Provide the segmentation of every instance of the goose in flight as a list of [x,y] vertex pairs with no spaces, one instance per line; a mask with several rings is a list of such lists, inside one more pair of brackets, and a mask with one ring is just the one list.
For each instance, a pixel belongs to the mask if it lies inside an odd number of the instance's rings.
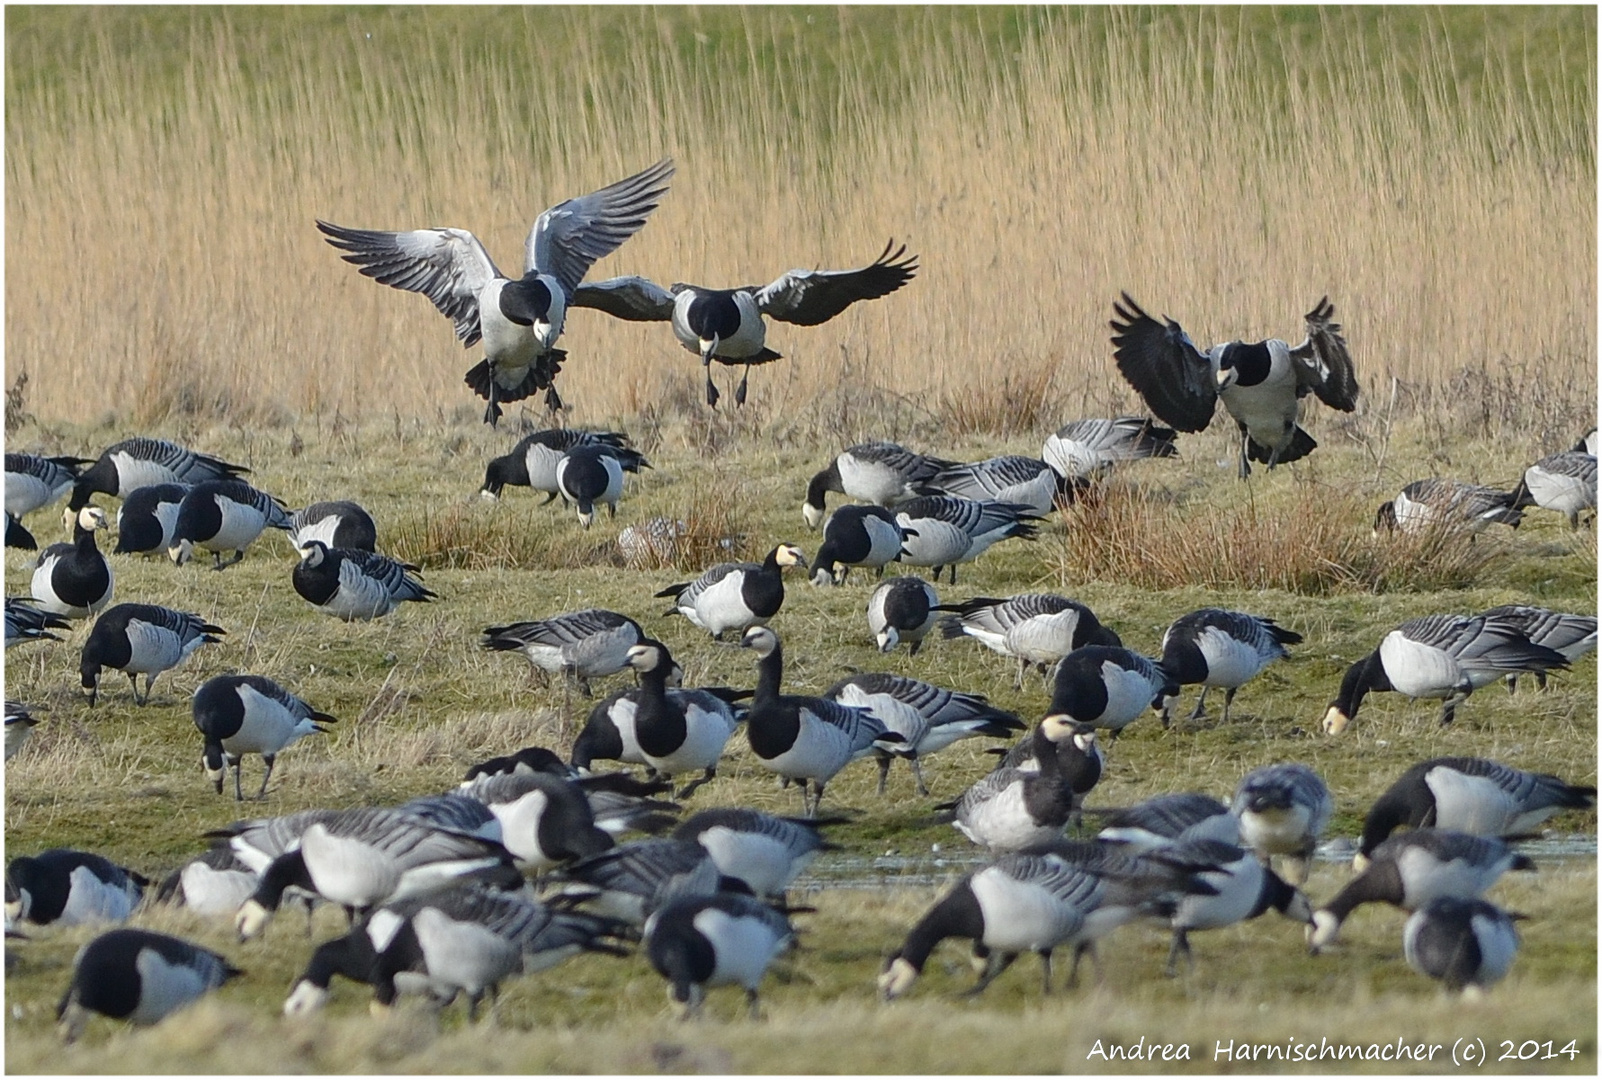
[[561,202],[539,215],[526,240],[523,277],[511,280],[497,269],[477,237],[459,227],[393,232],[348,228],[317,219],[318,230],[364,275],[395,288],[422,293],[455,324],[455,333],[467,349],[482,340],[485,358],[468,372],[465,382],[489,402],[484,419],[493,426],[501,414],[501,404],[521,400],[544,388],[550,409],[562,408],[552,383],[566,354],[555,346],[578,285],[595,261],[609,254],[641,228],[666,191],[675,166],[665,158],[641,172],[589,194]]
[[671,321],[672,331],[686,349],[699,355],[706,370],[707,404],[715,406],[720,396],[710,377],[711,362],[746,368],[734,395],[738,405],[745,402],[749,367],[782,358],[780,354],[765,346],[766,317],[803,326],[819,325],[837,316],[853,303],[880,298],[901,288],[915,276],[918,262],[892,240],[871,264],[856,269],[835,271],[793,269],[765,286],[753,285],[721,290],[675,282],[668,290],[641,277],[620,277],[578,286],[572,298],[572,307],[592,307],[628,321]]

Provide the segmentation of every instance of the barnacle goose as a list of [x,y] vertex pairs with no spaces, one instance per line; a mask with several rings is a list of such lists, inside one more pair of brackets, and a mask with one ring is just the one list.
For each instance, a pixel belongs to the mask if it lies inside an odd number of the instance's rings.
[[1197,877],[1217,890],[1214,895],[1187,895],[1181,898],[1169,920],[1173,936],[1165,974],[1174,975],[1181,954],[1194,970],[1194,960],[1188,936],[1191,931],[1223,928],[1256,917],[1271,909],[1305,925],[1312,922],[1312,906],[1303,892],[1274,872],[1252,852],[1234,844],[1208,839],[1180,839],[1158,850],[1162,856],[1193,862],[1210,862],[1217,868],[1198,870]]
[[32,730],[39,722],[33,715],[28,706],[6,699],[4,705],[5,735],[4,760],[9,761],[21,748],[31,734]]
[[710,896],[734,880],[724,875],[706,848],[691,840],[654,838],[627,843],[568,865],[549,875],[558,885],[551,897],[567,902],[587,904],[591,910],[640,928],[655,910],[677,897]]
[[208,481],[236,478],[250,470],[209,455],[202,454],[166,440],[136,437],[112,445],[88,468],[81,473],[69,499],[68,510],[75,511],[84,507],[96,492],[123,499],[138,488],[165,483],[197,484]]
[[356,502],[345,500],[314,502],[291,515],[291,525],[288,535],[291,545],[298,550],[315,540],[332,549],[361,550],[374,553],[377,547],[376,526],[370,514]]
[[142,1026],[154,1024],[243,972],[218,954],[173,936],[140,929],[121,928],[104,933],[86,944],[76,955],[71,983],[56,1009],[60,1032],[66,1042],[75,1041],[83,1032],[92,1013]]
[[900,561],[910,566],[934,566],[933,579],[938,584],[941,569],[949,567],[951,583],[955,584],[956,564],[974,560],[996,542],[1010,538],[1033,539],[1036,534],[1032,523],[1041,520],[1029,507],[1019,503],[979,501],[948,496],[923,496],[898,505],[895,518],[906,536]]
[[1316,954],[1335,940],[1343,923],[1357,907],[1369,902],[1385,902],[1412,912],[1441,896],[1476,900],[1508,870],[1535,871],[1535,864],[1500,839],[1474,836],[1445,829],[1419,828],[1392,837],[1374,849],[1368,866],[1314,913],[1308,936],[1310,951]]
[[1147,708],[1165,715],[1179,691],[1179,683],[1156,661],[1123,647],[1091,644],[1070,652],[1058,664],[1054,678],[1050,712],[1062,714],[1091,727],[1108,729],[1114,738]]
[[660,777],[669,778],[686,772],[703,774],[676,793],[683,800],[716,777],[717,763],[737,725],[733,713],[686,707],[682,700],[668,692],[667,679],[676,666],[665,644],[644,638],[629,650],[628,663],[638,674],[640,684],[634,719],[634,737],[648,766]]
[[[1554,612],[1548,609],[1525,605],[1504,605],[1485,611],[1485,617],[1508,622],[1518,626],[1532,643],[1555,650],[1571,663],[1596,648],[1598,623],[1597,616]],[[1510,691],[1515,687],[1518,673],[1510,673],[1505,678]],[[1546,684],[1545,672],[1535,672],[1537,683],[1543,689]]]
[[1041,458],[1063,478],[1094,478],[1118,462],[1154,457],[1177,457],[1175,430],[1156,425],[1150,418],[1139,416],[1120,416],[1109,419],[1091,418],[1068,422],[1044,442]]
[[[681,538],[688,536],[688,525],[684,519],[674,519],[662,516],[656,516],[639,523],[626,526],[618,533],[617,546],[624,565],[631,569],[667,569],[676,563]],[[726,537],[721,543],[726,548],[732,545]]]
[[1580,514],[1586,510],[1595,510],[1597,506],[1597,457],[1588,453],[1569,452],[1547,456],[1528,467],[1512,494],[1513,506],[1517,508],[1535,506],[1565,514],[1573,530],[1578,528]]
[[892,751],[911,749],[902,735],[891,731],[867,710],[845,706],[825,698],[781,694],[783,651],[779,637],[767,627],[755,626],[746,631],[740,644],[758,654],[758,683],[747,715],[747,737],[754,753],[764,767],[789,780],[800,781],[807,817],[816,817],[826,783],[845,765],[877,748]]
[[74,542],[53,544],[42,551],[31,579],[30,589],[34,600],[43,610],[72,619],[83,618],[110,605],[114,589],[114,574],[110,563],[97,547],[95,532],[108,526],[106,516],[98,507],[88,506],[75,511]]
[[642,946],[653,968],[669,982],[669,997],[680,1005],[686,1018],[698,1015],[708,987],[739,984],[744,990],[751,1019],[759,1019],[759,985],[770,963],[793,943],[795,933],[786,914],[748,895],[721,892],[711,896],[678,898],[662,906],[649,917],[643,929]]
[[714,360],[727,366],[743,365],[744,373],[734,395],[738,405],[745,402],[749,368],[781,358],[781,354],[765,347],[766,317],[802,326],[818,325],[834,318],[855,302],[878,299],[899,289],[916,275],[916,256],[906,256],[905,244],[896,250],[893,239],[871,265],[849,270],[790,270],[765,286],[713,289],[676,282],[668,289],[641,277],[621,277],[578,287],[571,298],[572,306],[593,308],[629,321],[669,321],[675,336],[686,350],[700,355],[706,374],[706,403],[714,407],[721,396],[711,380],[710,365]]
[[1522,943],[1514,922],[1528,916],[1507,912],[1483,900],[1441,896],[1418,908],[1409,917],[1403,929],[1404,956],[1411,969],[1441,982],[1449,992],[1475,996],[1507,975]]
[[893,756],[904,756],[912,768],[919,795],[929,795],[919,761],[961,739],[978,736],[1009,738],[1014,732],[1023,731],[1027,725],[1015,715],[991,706],[984,696],[947,690],[917,679],[889,673],[867,673],[844,678],[823,692],[823,697],[850,706],[868,708],[889,730],[902,734],[908,748],[898,755],[876,749],[879,766],[878,794],[884,795],[888,773]]
[[257,798],[264,798],[278,752],[309,734],[328,733],[319,725],[337,722],[335,717],[317,710],[264,675],[229,675],[216,676],[197,688],[191,703],[192,720],[204,738],[202,765],[220,795],[226,774],[225,763],[233,768],[237,801],[242,801],[241,776],[242,757],[248,753],[261,754],[266,768]]
[[1394,499],[1382,503],[1377,509],[1374,524],[1375,536],[1382,527],[1390,531],[1414,532],[1433,527],[1454,527],[1478,530],[1494,522],[1517,528],[1523,519],[1512,493],[1485,486],[1438,478],[1429,478],[1408,483]]
[[812,584],[819,586],[843,585],[854,567],[873,568],[882,578],[885,565],[900,557],[904,538],[902,529],[891,512],[880,506],[851,504],[838,508],[825,523],[821,542],[813,563]]
[[821,829],[832,820],[780,817],[752,809],[733,807],[720,807],[697,812],[679,824],[670,835],[672,839],[693,841],[705,848],[721,874],[744,882],[757,897],[780,897],[800,873],[813,861],[819,851],[838,848],[824,839]]
[[1098,834],[1098,840],[1124,845],[1138,853],[1163,847],[1176,840],[1212,840],[1227,844],[1238,844],[1240,839],[1239,821],[1225,804],[1210,796],[1194,792],[1159,795],[1129,808],[1113,811],[1105,816],[1105,825]]
[[[225,630],[208,622],[200,615],[149,604],[123,603],[104,611],[95,622],[83,646],[80,663],[81,684],[93,706],[96,702],[101,672],[105,669],[120,670],[129,676],[136,705],[148,704],[154,680],[158,675],[179,665],[202,645],[218,643]],[[146,675],[145,696],[140,697],[137,685],[138,674]]]
[[[1082,824],[1082,809],[1085,798],[1101,779],[1106,764],[1105,753],[1096,738],[1093,727],[1069,721],[1074,734],[1056,745],[1056,756],[1062,779],[1072,796],[1071,818],[1077,826]],[[1000,756],[1000,762],[994,771],[998,773],[1010,769],[1026,774],[1039,773],[1040,759],[1036,751],[1035,736],[1031,734],[1020,739],[1010,747],[993,748],[987,752]]]
[[1117,634],[1103,626],[1088,606],[1057,594],[1023,594],[1003,599],[978,597],[962,602],[939,605],[937,610],[955,613],[942,619],[941,632],[947,640],[969,636],[1000,654],[1014,658],[1019,662],[1015,687],[1021,690],[1024,672],[1032,664],[1043,674],[1067,654],[1086,645],[1122,646]]
[[162,881],[156,895],[156,901],[174,904],[204,916],[232,916],[257,888],[258,876],[226,845],[214,845],[201,855],[189,861]]
[[[612,760],[651,767],[635,733],[635,726],[642,690],[638,687],[614,693],[593,708],[571,750],[570,763],[576,770],[587,771],[596,760]],[[751,692],[718,687],[688,688],[667,689],[667,697],[686,714],[690,724],[696,727],[718,723],[731,728],[744,720],[747,709],[739,700],[750,697]]]
[[851,446],[836,455],[828,467],[811,477],[802,508],[804,519],[809,528],[816,529],[823,520],[827,494],[832,491],[866,502],[889,507],[926,493],[926,482],[940,471],[957,463],[943,459],[915,453],[894,442],[877,441]]
[[663,159],[645,170],[594,192],[559,203],[540,214],[525,241],[523,277],[511,280],[497,269],[476,235],[456,227],[394,232],[348,228],[317,220],[317,229],[364,275],[395,288],[424,294],[453,325],[465,349],[483,341],[484,359],[467,373],[465,382],[488,403],[484,420],[493,426],[502,414],[501,404],[522,400],[543,388],[552,412],[563,407],[552,383],[567,354],[554,346],[563,330],[566,310],[575,303],[575,289],[597,260],[609,254],[640,229],[665,193],[674,169],[670,159]]
[[406,601],[429,602],[438,596],[413,576],[419,567],[368,550],[329,548],[323,541],[312,539],[298,548],[301,559],[292,572],[292,583],[296,592],[317,610],[345,621],[368,620],[384,616]]
[[[243,560],[245,550],[267,527],[288,531],[292,522],[280,501],[239,479],[207,481],[194,485],[181,501],[168,553],[175,564],[182,565],[189,561],[196,547],[212,552],[215,569],[220,570]],[[233,558],[224,563],[222,553],[233,551]]]
[[58,636],[49,632],[55,629],[71,629],[71,623],[61,615],[36,606],[39,602],[32,597],[17,596],[5,598],[6,649],[26,641],[47,640],[61,641]]
[[[956,828],[976,844],[996,852],[1018,851],[1060,836],[1074,809],[1074,782],[1094,742],[1094,733],[1060,715],[1049,715],[1042,720],[1028,742],[1036,766],[1031,770],[1004,764],[969,787],[953,804]],[[1064,763],[1061,752],[1067,748],[1079,763]]]
[[1203,717],[1206,694],[1211,687],[1222,687],[1226,690],[1222,721],[1228,724],[1230,707],[1238,689],[1274,661],[1290,657],[1284,646],[1301,643],[1302,634],[1279,627],[1273,619],[1217,608],[1206,608],[1178,617],[1165,632],[1162,641],[1162,666],[1180,685],[1201,684],[1203,689],[1189,721]]
[[569,450],[582,446],[596,446],[610,449],[623,471],[634,472],[651,466],[640,453],[628,447],[628,436],[619,432],[604,432],[569,429],[545,429],[526,436],[506,455],[493,459],[488,463],[481,498],[498,499],[506,486],[529,487],[546,495],[544,506],[555,500],[559,493],[556,472],[558,463]]
[[192,486],[181,483],[162,483],[149,485],[135,489],[126,496],[118,510],[117,519],[118,541],[112,553],[122,554],[164,553],[172,546],[180,505]]
[[1582,452],[1596,457],[1598,448],[1598,429],[1593,427],[1588,433],[1581,437],[1571,449],[1572,452]]
[[18,519],[55,501],[67,493],[77,481],[81,467],[92,463],[89,459],[70,456],[44,456],[27,453],[9,453],[5,456],[5,510],[10,517]]
[[585,696],[591,693],[589,680],[617,673],[628,667],[628,650],[645,636],[635,620],[608,610],[591,608],[540,619],[484,628],[481,648],[493,651],[517,651],[523,654],[536,671],[558,673],[575,682]]
[[1451,723],[1456,709],[1473,691],[1505,675],[1565,669],[1570,665],[1561,653],[1530,641],[1521,621],[1502,615],[1465,616],[1437,614],[1409,620],[1387,634],[1373,653],[1351,665],[1343,677],[1337,697],[1328,708],[1321,724],[1326,734],[1339,735],[1355,717],[1364,697],[1370,692],[1395,690],[1411,698],[1431,697],[1444,699],[1440,720],[1443,725]]
[[693,624],[720,640],[729,630],[740,631],[764,624],[778,612],[784,601],[783,569],[793,566],[806,567],[809,563],[799,547],[785,543],[772,549],[761,564],[745,562],[715,564],[693,581],[671,585],[655,593],[656,597],[672,597],[676,603],[663,615],[681,614]]
[[1300,763],[1277,763],[1248,772],[1237,788],[1230,810],[1239,822],[1240,844],[1251,849],[1266,862],[1274,855],[1286,856],[1287,877],[1299,886],[1306,881],[1316,846],[1334,811],[1334,800],[1327,786],[1314,770]]
[[869,597],[867,608],[868,625],[879,651],[888,653],[903,641],[909,642],[909,655],[916,655],[926,635],[938,620],[939,598],[934,588],[920,577],[907,574],[880,584]]
[[5,910],[7,924],[25,921],[40,925],[71,926],[99,922],[122,922],[132,914],[149,882],[142,876],[95,853],[57,848],[32,856],[17,856],[6,865]]
[[1069,481],[1043,460],[1016,455],[1007,455],[970,463],[954,464],[942,470],[925,483],[931,493],[982,501],[989,500],[1022,504],[1038,515],[1048,515],[1059,500],[1070,500],[1082,482]]
[[21,550],[37,550],[37,540],[14,516],[7,512],[6,517],[4,546]]
[[610,518],[615,518],[616,504],[623,491],[623,468],[617,457],[606,447],[592,445],[575,447],[564,454],[557,464],[556,477],[558,491],[566,502],[571,502],[575,507],[580,525],[587,529],[594,522],[596,503],[606,503]]
[[583,790],[573,781],[543,772],[513,773],[481,776],[461,786],[456,793],[481,802],[500,823],[500,840],[521,864],[538,872],[610,849],[615,844],[610,834],[598,827],[593,810]]
[[1354,868],[1362,871],[1372,851],[1398,827],[1438,827],[1480,836],[1522,837],[1564,809],[1586,810],[1596,805],[1596,787],[1569,784],[1554,775],[1527,772],[1492,760],[1470,757],[1440,757],[1421,762],[1407,770],[1370,808],[1364,824]]

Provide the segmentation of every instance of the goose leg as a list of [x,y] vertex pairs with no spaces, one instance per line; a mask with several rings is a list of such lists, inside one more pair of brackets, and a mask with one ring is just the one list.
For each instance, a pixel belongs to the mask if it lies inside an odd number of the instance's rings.
[[752,1021],[756,1021],[761,1019],[759,997],[758,991],[754,988],[749,988],[745,991],[748,1007],[749,1016]]
[[1222,722],[1226,724],[1229,722],[1230,708],[1238,687],[1231,687],[1226,689],[1226,694],[1222,718]]
[[984,973],[976,984],[962,995],[966,997],[976,996],[981,993],[1001,974],[1007,969],[1016,958],[1017,954],[1005,952],[991,954]]
[[269,779],[274,767],[275,755],[269,754],[263,756],[265,764],[265,770],[262,784],[257,796],[257,800],[261,800],[265,799]]
[[1251,470],[1249,463],[1247,450],[1248,444],[1248,437],[1245,425],[1241,424],[1239,428],[1241,437],[1238,478],[1244,480],[1249,477]]
[[146,701],[141,699],[138,689],[137,673],[129,673],[130,682],[134,699],[136,705],[144,705]]
[[1205,715],[1204,706],[1209,687],[1204,684],[1194,710],[1187,719],[1192,722],[1199,720]]
[[1188,931],[1184,928],[1175,928],[1165,971],[1165,975],[1171,978],[1177,975],[1177,960],[1180,955],[1184,955],[1193,969],[1194,962],[1188,940]]
[[712,380],[710,372],[710,357],[703,357],[703,364],[705,371],[705,383],[707,404],[711,407],[716,408],[720,395]]
[[1037,951],[1042,963],[1043,982],[1042,989],[1043,994],[1047,995],[1051,994],[1052,964],[1052,952],[1050,948]]
[[233,767],[235,780],[236,796],[236,802],[243,802],[241,777],[242,767],[242,758],[234,758],[231,763]]
[[892,758],[890,754],[882,750],[876,750],[878,770],[877,794],[881,796],[885,795],[888,774]]
[[748,362],[744,367],[744,372],[736,390],[735,397],[737,405],[744,405],[747,393],[747,387],[750,365]]
[[917,756],[913,756],[908,759],[916,781],[916,786],[918,793],[922,796],[928,796],[929,792],[922,774],[920,761]]
[[704,775],[700,778],[691,782],[679,791],[677,795],[677,799],[686,799],[700,787],[716,777],[716,765],[706,767]]

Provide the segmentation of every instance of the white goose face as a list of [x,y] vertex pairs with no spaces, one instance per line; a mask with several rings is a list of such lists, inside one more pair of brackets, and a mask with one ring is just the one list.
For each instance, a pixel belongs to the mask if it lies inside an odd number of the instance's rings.
[[879,651],[886,653],[893,651],[899,641],[899,633],[895,627],[887,627],[878,633],[877,640]]
[[296,550],[307,567],[316,567],[322,563],[328,550],[325,544],[320,541],[311,541]]
[[320,1010],[326,1002],[329,995],[328,990],[316,986],[309,981],[303,979],[297,983],[283,1005],[284,1016],[301,1016]]
[[176,566],[184,566],[193,556],[193,542],[187,538],[168,548],[168,555]]
[[781,567],[791,567],[796,566],[804,568],[808,566],[807,559],[800,548],[791,544],[782,544],[779,549],[776,559],[777,564]]
[[1340,929],[1340,922],[1332,912],[1320,910],[1313,913],[1306,931],[1310,954],[1316,954],[1334,942]]
[[1330,705],[1322,721],[1322,728],[1325,733],[1332,736],[1341,734],[1346,728],[1350,722],[1350,717],[1336,706]]
[[271,915],[264,906],[251,898],[241,907],[235,918],[235,928],[241,941],[249,940],[259,934],[270,919]]
[[918,977],[919,971],[903,957],[895,957],[877,979],[877,987],[886,1001],[893,1000],[905,994],[911,987]]
[[103,510],[96,506],[84,506],[77,515],[77,524],[86,531],[92,531],[109,528],[109,521]]
[[[1042,719],[1040,726],[1047,739],[1054,743],[1061,743],[1072,738],[1078,744],[1078,737],[1083,731],[1080,724],[1066,714],[1051,714]],[[1092,743],[1094,737],[1092,731],[1091,736]]]
[[768,628],[763,626],[753,626],[746,631],[740,643],[741,647],[751,649],[757,653],[759,657],[764,658],[772,654],[779,643],[776,634]]
[[663,652],[660,648],[652,644],[636,644],[629,649],[626,659],[628,666],[637,671],[645,672],[654,671],[662,664]]
[[823,509],[804,502],[802,508],[803,519],[809,529],[816,530],[821,523],[824,515]]

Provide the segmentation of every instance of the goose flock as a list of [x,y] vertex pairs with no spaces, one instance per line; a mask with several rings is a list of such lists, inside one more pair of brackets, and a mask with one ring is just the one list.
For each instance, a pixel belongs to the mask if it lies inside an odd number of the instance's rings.
[[[216,822],[190,861],[153,880],[93,852],[57,848],[12,857],[6,872],[7,930],[136,921],[144,904],[177,903],[257,938],[284,907],[343,909],[348,932],[312,946],[282,1009],[292,1017],[323,1007],[337,977],[370,986],[379,1009],[405,994],[465,1002],[471,1018],[505,981],[584,953],[640,960],[688,1015],[718,986],[739,986],[756,1016],[764,974],[806,928],[786,894],[847,818],[822,812],[832,780],[863,758],[877,762],[881,798],[894,760],[907,761],[920,799],[931,797],[922,763],[962,739],[1005,740],[994,768],[930,810],[973,846],[976,862],[898,942],[885,941],[877,990],[887,1000],[909,995],[941,941],[970,940],[982,992],[1026,951],[1040,956],[1049,991],[1055,949],[1071,951],[1070,985],[1101,939],[1140,919],[1172,933],[1167,974],[1197,962],[1190,935],[1275,911],[1302,926],[1311,953],[1329,952],[1358,907],[1378,901],[1406,909],[1405,963],[1454,991],[1484,988],[1506,975],[1518,951],[1517,919],[1483,898],[1505,872],[1535,869],[1511,844],[1560,812],[1594,807],[1596,789],[1480,757],[1439,757],[1410,767],[1368,812],[1350,882],[1321,904],[1302,891],[1338,797],[1307,763],[1273,760],[1243,774],[1227,802],[1200,791],[1167,792],[1118,811],[1086,806],[1128,726],[1148,714],[1175,731],[1203,720],[1209,689],[1222,688],[1224,725],[1241,689],[1315,638],[1266,614],[1209,607],[1175,615],[1153,657],[1126,647],[1113,615],[1057,593],[954,597],[958,569],[1005,541],[1028,542],[1126,462],[1177,456],[1178,434],[1206,429],[1220,403],[1239,429],[1238,476],[1303,459],[1317,444],[1298,421],[1303,396],[1352,412],[1358,385],[1346,342],[1327,297],[1304,316],[1305,340],[1195,346],[1176,321],[1154,318],[1126,293],[1113,306],[1113,364],[1154,414],[1073,420],[1045,439],[1039,458],[1011,455],[964,463],[878,440],[843,448],[805,486],[801,519],[821,540],[813,552],[775,537],[762,562],[726,561],[658,589],[667,609],[555,611],[483,628],[483,650],[521,653],[539,682],[561,679],[563,705],[626,672],[634,682],[595,702],[569,745],[513,747],[403,804],[318,809]],[[129,676],[132,706],[146,706],[157,678],[234,632],[195,613],[116,598],[118,559],[148,553],[182,567],[205,551],[221,583],[268,529],[284,531],[298,557],[284,584],[313,609],[348,623],[393,617],[401,605],[453,602],[424,585],[419,568],[382,553],[378,520],[354,500],[317,501],[293,512],[248,469],[171,442],[140,437],[113,444],[97,458],[6,453],[7,545],[37,548],[22,519],[65,497],[72,539],[40,550],[27,596],[6,598],[7,646],[80,638],[80,682],[91,706],[127,708],[101,681],[109,669]],[[780,358],[766,343],[767,319],[812,327],[910,284],[918,261],[895,244],[855,271],[790,271],[765,286],[715,289],[631,277],[584,283],[592,266],[644,226],[674,175],[669,160],[543,212],[528,235],[522,277],[503,276],[474,235],[456,227],[391,233],[316,222],[324,237],[368,278],[426,296],[484,358],[466,375],[493,425],[506,405],[543,390],[553,411],[569,313],[588,307],[624,320],[663,321],[706,368],[706,401],[718,404],[711,363],[743,368],[734,399],[745,402],[749,368]],[[1321,730],[1338,737],[1373,692],[1440,700],[1443,726],[1487,683],[1562,672],[1596,645],[1597,617],[1517,604],[1478,613],[1440,612],[1401,622],[1333,686]],[[147,1025],[248,971],[193,943],[132,926],[106,931],[79,954],[59,1009],[63,1035],[77,1038],[93,1013]],[[256,802],[269,805],[276,758],[338,721],[265,674],[228,673],[204,681],[190,699],[204,776],[230,808],[244,805],[243,758],[263,759]],[[1431,477],[1409,484],[1375,513],[1375,532],[1517,526],[1532,506],[1563,514],[1573,528],[1596,503],[1595,434],[1528,467],[1511,492]],[[535,431],[486,465],[481,495],[499,501],[520,486],[572,505],[583,529],[615,517],[627,484],[653,467],[621,431]],[[796,568],[818,589],[848,589],[871,572],[862,639],[882,665],[812,693],[786,667],[783,610],[795,606]],[[1019,694],[1040,694],[1039,717],[1029,721],[969,692],[891,671],[897,656],[970,638],[1009,660]],[[746,686],[683,686],[687,665],[650,631],[672,615],[746,651]],[[798,817],[717,804],[721,763],[732,754],[800,791]],[[682,523],[661,519],[620,529],[618,547],[627,565],[674,566]],[[8,700],[6,759],[22,751],[38,711]],[[116,547],[104,552],[96,535],[114,522],[96,496],[119,499]],[[1172,719],[1184,687],[1201,688],[1184,725]]]

